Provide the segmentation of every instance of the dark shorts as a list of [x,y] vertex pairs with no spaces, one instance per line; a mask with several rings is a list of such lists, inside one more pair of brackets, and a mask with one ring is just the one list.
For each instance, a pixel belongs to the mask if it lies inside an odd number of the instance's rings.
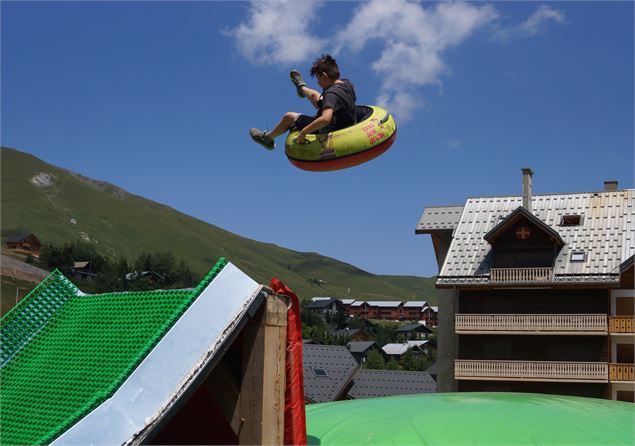
[[[318,116],[311,116],[300,114],[296,120],[294,126],[297,130],[301,130],[317,119]],[[323,134],[328,133],[333,130],[328,124],[327,126],[317,131],[311,133],[318,134]]]

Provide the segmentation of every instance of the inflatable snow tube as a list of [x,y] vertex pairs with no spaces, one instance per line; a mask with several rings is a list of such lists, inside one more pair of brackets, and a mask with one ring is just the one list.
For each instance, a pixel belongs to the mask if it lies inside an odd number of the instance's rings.
[[310,134],[306,136],[308,142],[301,144],[296,142],[297,130],[290,132],[286,140],[285,152],[290,162],[300,169],[311,171],[332,171],[355,166],[375,158],[383,153],[392,145],[396,138],[396,124],[394,119],[388,111],[376,106],[356,106],[357,124],[349,127],[325,134]]

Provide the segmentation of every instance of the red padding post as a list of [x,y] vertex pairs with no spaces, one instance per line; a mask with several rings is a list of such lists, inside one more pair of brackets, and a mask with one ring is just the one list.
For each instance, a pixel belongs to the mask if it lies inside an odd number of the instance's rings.
[[302,352],[302,341],[300,307],[298,298],[291,289],[286,286],[277,278],[272,278],[270,288],[277,294],[288,296],[292,303],[287,318],[286,355],[286,380],[285,399],[284,440],[286,445],[307,445],[306,430],[306,421],[304,400]]

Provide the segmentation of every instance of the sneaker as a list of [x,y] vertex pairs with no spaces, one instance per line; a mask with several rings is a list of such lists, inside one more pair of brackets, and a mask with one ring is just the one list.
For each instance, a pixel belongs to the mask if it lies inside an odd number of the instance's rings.
[[261,131],[256,128],[250,128],[250,134],[251,138],[257,143],[263,146],[269,150],[273,150],[275,147],[275,142],[273,138],[267,135],[267,131]]
[[300,97],[305,97],[305,95],[302,90],[302,87],[307,85],[306,84],[303,80],[302,76],[299,71],[293,69],[290,73],[290,77],[292,82],[293,82],[296,87],[297,91],[297,95]]

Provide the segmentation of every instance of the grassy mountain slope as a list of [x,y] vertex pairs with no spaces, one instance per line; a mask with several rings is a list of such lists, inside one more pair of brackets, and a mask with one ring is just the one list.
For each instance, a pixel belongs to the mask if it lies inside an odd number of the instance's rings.
[[[348,264],[314,253],[295,252],[275,245],[250,240],[184,214],[166,206],[129,193],[111,184],[93,180],[67,170],[50,165],[31,155],[8,148],[1,148],[1,216],[2,240],[19,232],[35,233],[43,242],[58,244],[82,238],[96,244],[101,252],[108,255],[122,255],[130,259],[135,258],[142,252],[171,252],[178,260],[183,259],[199,277],[206,273],[220,256],[226,257],[260,283],[268,283],[271,277],[279,277],[302,298],[323,295],[346,297],[350,287],[350,296],[359,299],[425,299],[435,303],[437,294],[431,278],[374,275]],[[318,285],[319,279],[327,284]],[[35,184],[34,177],[40,180]]]

